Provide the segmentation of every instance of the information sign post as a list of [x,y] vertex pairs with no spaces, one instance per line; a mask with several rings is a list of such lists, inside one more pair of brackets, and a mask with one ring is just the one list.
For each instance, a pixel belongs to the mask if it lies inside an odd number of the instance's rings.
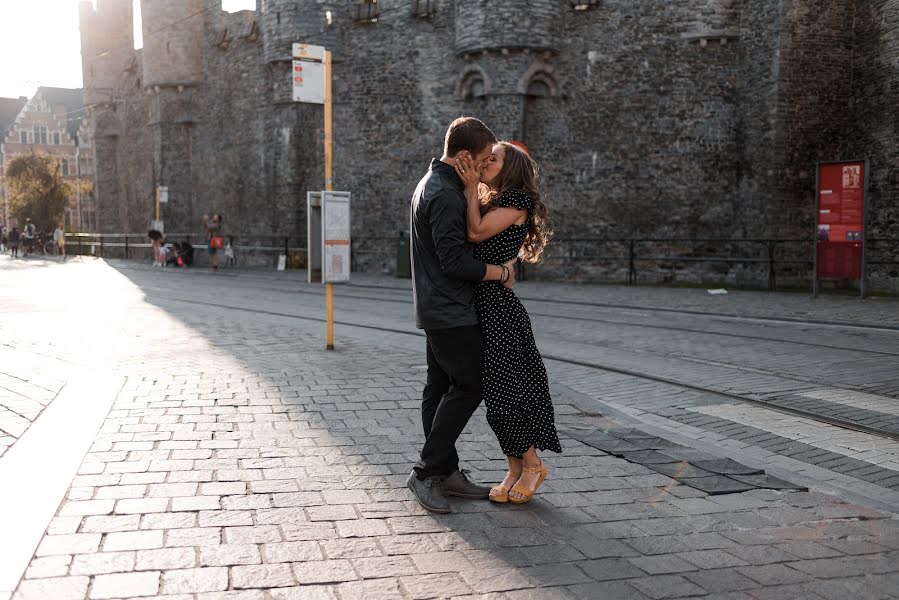
[[816,197],[817,206],[816,219],[813,293],[817,297],[820,279],[838,280],[843,279],[858,280],[861,298],[865,296],[865,241],[868,168],[867,161],[818,163]]
[[161,204],[165,204],[168,203],[168,186],[156,186],[155,203],[155,218],[151,223],[150,229],[159,231],[160,233],[164,233],[164,225],[161,219]]
[[307,193],[308,259],[308,278],[310,282],[320,279],[326,286],[327,339],[326,348],[333,351],[333,282],[349,282],[350,272],[350,194],[346,192],[333,192],[333,181],[331,73],[331,52],[320,46],[296,43],[292,47],[292,59],[293,101],[324,104],[325,191]]

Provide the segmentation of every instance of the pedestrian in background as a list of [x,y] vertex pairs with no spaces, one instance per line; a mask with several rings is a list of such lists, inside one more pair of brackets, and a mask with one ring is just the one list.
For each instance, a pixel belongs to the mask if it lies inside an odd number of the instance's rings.
[[24,256],[30,255],[33,251],[34,240],[36,236],[36,229],[30,218],[26,218],[26,224],[21,235],[24,239]]
[[18,258],[18,251],[20,243],[20,234],[16,227],[13,227],[12,231],[9,234],[8,242],[11,253],[12,258]]
[[212,270],[217,270],[218,264],[218,258],[217,251],[224,248],[224,239],[222,235],[222,226],[223,218],[221,214],[217,213],[210,218],[205,213],[203,216],[203,226],[206,230],[211,266]]
[[64,261],[66,259],[65,240],[65,234],[64,227],[63,223],[59,223],[53,234],[53,240],[57,247],[58,253],[62,256]]

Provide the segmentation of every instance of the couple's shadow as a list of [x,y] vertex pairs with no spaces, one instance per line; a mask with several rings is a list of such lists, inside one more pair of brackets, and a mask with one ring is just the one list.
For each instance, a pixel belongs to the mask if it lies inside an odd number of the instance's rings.
[[[597,583],[589,574],[594,562],[638,554],[617,539],[592,509],[590,494],[605,489],[608,475],[628,475],[645,468],[616,459],[563,435],[565,424],[583,423],[584,416],[563,398],[556,398],[556,412],[564,454],[542,453],[550,475],[531,502],[520,505],[451,498],[452,514],[430,514],[415,501],[405,482],[423,443],[420,410],[424,374],[418,349],[412,350],[406,341],[342,341],[338,352],[327,352],[321,347],[318,321],[244,308],[223,309],[194,289],[183,303],[157,295],[154,274],[122,268],[118,270],[144,290],[147,301],[184,323],[212,345],[224,377],[255,382],[261,393],[246,402],[217,401],[217,422],[233,424],[231,430],[215,430],[213,439],[228,440],[256,459],[244,466],[260,468],[262,481],[250,483],[250,492],[270,495],[272,508],[257,510],[256,521],[279,525],[286,541],[319,541],[329,558],[397,560],[384,577],[397,579],[410,595],[443,597],[518,591],[525,597],[616,597],[636,594],[623,584]],[[477,482],[494,485],[503,479],[507,465],[480,407],[457,444],[463,465]],[[220,323],[210,336],[209,322]],[[236,296],[227,303],[241,304]]]

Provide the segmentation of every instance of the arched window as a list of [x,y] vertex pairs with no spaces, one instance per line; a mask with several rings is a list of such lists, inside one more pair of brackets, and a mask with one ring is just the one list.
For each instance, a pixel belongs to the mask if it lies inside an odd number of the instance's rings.
[[549,84],[545,81],[541,79],[534,79],[529,84],[526,93],[528,96],[537,97],[548,97],[552,96],[552,90]]
[[485,96],[485,84],[483,78],[479,77],[472,77],[467,82],[465,90],[465,99],[481,98]]
[[553,98],[559,96],[559,86],[554,76],[552,67],[538,62],[531,65],[530,67],[519,80],[518,87],[519,92],[531,98]]

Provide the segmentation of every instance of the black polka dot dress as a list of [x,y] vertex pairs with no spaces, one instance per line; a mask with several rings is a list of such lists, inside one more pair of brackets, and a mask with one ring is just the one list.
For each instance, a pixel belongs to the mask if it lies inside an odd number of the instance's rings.
[[[562,451],[554,423],[554,415],[545,368],[534,339],[528,314],[514,292],[496,281],[478,282],[475,287],[476,307],[484,339],[483,396],[487,411],[487,419],[498,439],[504,455],[519,457],[532,446],[540,450]],[[532,218],[533,202],[523,191],[505,191],[495,202],[498,207],[512,207],[528,211],[528,219],[524,224],[512,226],[475,246],[474,255],[480,261],[492,264],[502,264],[518,256]]]

